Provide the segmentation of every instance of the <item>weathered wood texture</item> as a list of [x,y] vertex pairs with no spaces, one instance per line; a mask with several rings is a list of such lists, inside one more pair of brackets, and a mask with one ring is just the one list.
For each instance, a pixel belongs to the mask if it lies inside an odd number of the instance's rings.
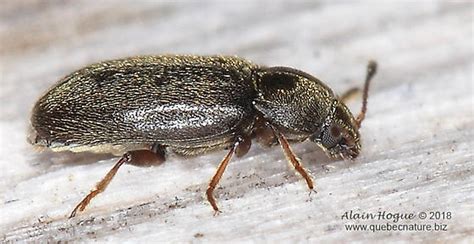
[[[387,2],[339,3],[304,1],[154,2],[148,1],[58,1],[2,1],[0,9],[1,112],[0,117],[0,241],[45,241],[49,240],[129,242],[180,241],[333,241],[458,241],[470,242],[474,233],[473,140],[474,133],[473,70],[473,4],[468,2],[428,1],[399,3]],[[363,153],[353,162],[328,159],[311,141],[294,145],[294,149],[316,180],[318,194],[309,195],[305,183],[288,165],[279,147],[264,149],[254,145],[247,157],[232,160],[216,192],[223,213],[215,217],[203,194],[208,182],[225,151],[186,160],[173,157],[160,166],[149,168],[124,166],[106,191],[94,200],[86,212],[73,219],[66,218],[70,211],[118,159],[106,156],[42,153],[34,152],[25,139],[30,109],[37,98],[58,79],[84,65],[101,60],[134,55],[165,53],[222,54],[238,55],[265,65],[287,65],[307,71],[325,81],[339,93],[348,88],[361,85],[367,61],[372,58],[379,62],[380,68],[370,93],[368,115],[362,129]],[[347,231],[345,224],[385,224],[391,220],[342,220],[345,211],[357,213],[415,213],[435,211],[451,211],[452,219],[399,221],[404,224],[447,224],[447,231]],[[356,112],[359,108],[361,99],[355,99],[349,104]]]

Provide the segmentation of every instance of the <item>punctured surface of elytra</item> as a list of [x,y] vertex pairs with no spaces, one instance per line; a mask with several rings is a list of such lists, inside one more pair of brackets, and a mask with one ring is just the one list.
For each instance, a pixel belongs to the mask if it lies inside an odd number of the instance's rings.
[[259,66],[239,57],[221,56],[168,55],[164,56],[145,56],[107,61],[87,66],[63,78],[40,98],[33,108],[29,138],[31,144],[57,151],[110,153],[123,156],[99,183],[73,210],[70,217],[76,216],[77,211],[83,211],[92,199],[106,188],[120,167],[125,163],[144,166],[162,163],[168,151],[183,156],[193,156],[220,149],[227,149],[228,153],[221,162],[206,191],[207,198],[214,210],[219,212],[213,192],[233,154],[239,157],[245,155],[250,148],[252,138],[265,146],[280,144],[286,157],[306,181],[309,189],[313,189],[313,181],[291,149],[289,143],[311,139],[332,157],[357,158],[361,148],[359,130],[361,123],[365,116],[369,83],[376,70],[376,62],[369,62],[363,94],[363,105],[360,114],[355,118],[344,103],[352,91],[340,97],[336,96],[329,87],[316,78],[304,72],[286,67],[271,67]]

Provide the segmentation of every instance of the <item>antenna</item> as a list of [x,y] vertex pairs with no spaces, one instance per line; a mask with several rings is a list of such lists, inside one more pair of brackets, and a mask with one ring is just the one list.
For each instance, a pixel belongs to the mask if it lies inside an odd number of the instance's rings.
[[363,96],[361,112],[359,114],[356,119],[357,126],[360,128],[361,124],[365,117],[366,111],[367,113],[367,108],[368,92],[370,83],[377,70],[377,64],[374,60],[370,60],[367,66],[367,71],[363,92]]

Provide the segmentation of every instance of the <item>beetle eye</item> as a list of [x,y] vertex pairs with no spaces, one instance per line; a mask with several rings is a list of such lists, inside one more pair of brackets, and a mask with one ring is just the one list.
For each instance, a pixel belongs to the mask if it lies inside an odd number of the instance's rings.
[[322,139],[321,141],[324,147],[328,148],[328,149],[333,147],[340,141],[341,133],[339,126],[333,125],[331,127],[326,130],[324,130],[322,135]]
[[341,134],[340,129],[336,126],[331,126],[330,131],[332,136],[336,138],[340,136]]

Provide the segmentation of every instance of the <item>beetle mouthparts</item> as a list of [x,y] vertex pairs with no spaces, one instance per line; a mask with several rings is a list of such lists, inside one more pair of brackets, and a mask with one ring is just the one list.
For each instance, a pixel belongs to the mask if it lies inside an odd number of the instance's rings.
[[27,138],[26,138],[28,143],[32,145],[36,145],[37,143],[37,134],[36,130],[31,126],[33,125],[30,125],[27,130]]

